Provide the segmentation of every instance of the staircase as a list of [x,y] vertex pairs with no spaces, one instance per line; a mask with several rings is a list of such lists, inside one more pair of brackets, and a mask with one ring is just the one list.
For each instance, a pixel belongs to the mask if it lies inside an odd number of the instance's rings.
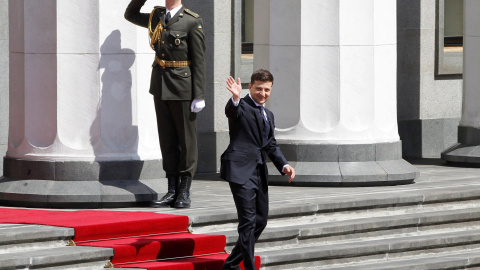
[[[2,223],[0,229],[0,269],[98,269],[118,267],[157,270],[179,270],[190,266],[196,269],[214,269],[221,268],[227,255],[224,250],[226,241],[225,235],[195,235],[188,232],[188,217],[177,215],[160,215],[155,213],[137,212],[133,213],[113,211],[45,211],[21,209],[0,208],[0,220],[7,223]],[[9,222],[33,222],[61,226],[71,226],[76,229],[48,226],[8,224]]]
[[[355,193],[347,193],[343,196],[335,196],[323,198],[320,191],[318,198],[304,198],[296,202],[286,203],[282,200],[280,206],[272,199],[271,204],[269,224],[256,245],[256,255],[261,256],[262,269],[428,269],[480,269],[480,178],[474,177],[465,179],[431,181],[412,185],[392,187],[389,192]],[[223,234],[227,236],[227,250],[232,248],[237,238],[236,219],[232,213],[219,213],[209,216],[191,216],[194,233]]]
[[[91,241],[80,243],[76,246],[71,246],[71,240],[74,235],[74,230],[70,228],[34,225],[6,224],[0,224],[0,269],[4,270],[21,269],[64,270],[98,270],[106,268],[123,270],[134,269],[138,270],[147,269],[137,266],[133,268],[126,267],[118,268],[113,268],[112,262],[116,265],[132,265],[131,261],[151,261],[150,255],[154,249],[155,259],[170,261],[170,266],[163,262],[134,263],[138,265],[146,265],[152,269],[180,269],[183,263],[187,265],[194,265],[196,269],[210,269],[212,264],[221,267],[226,256],[224,249],[225,241],[224,236],[200,235],[192,235],[186,232],[142,237],[131,237],[110,241]],[[104,245],[110,245],[116,248],[105,248]],[[189,258],[192,253],[197,258]],[[167,258],[180,258],[176,260]],[[201,268],[203,264],[207,268]],[[79,246],[84,244],[90,246]]]
[[92,270],[103,269],[105,265],[113,255],[113,249],[109,249],[92,247],[68,246],[68,241],[74,237],[74,230],[70,228],[65,228],[49,226],[30,225],[0,224],[0,269],[19,269],[70,270]]
[[[480,169],[426,166],[421,168],[422,174],[415,184],[402,186],[359,188],[324,188],[270,187],[270,216],[269,223],[256,246],[256,255],[260,256],[263,270],[288,269],[373,269],[480,269]],[[0,269],[42,269],[91,270],[102,269],[115,253],[110,248],[67,246],[74,233],[72,229],[45,226],[2,224],[0,228]],[[145,208],[137,209],[120,209],[128,211],[155,211],[189,216],[194,234],[226,234],[227,250],[231,250],[236,240],[236,215],[228,186],[224,182],[208,181],[197,181],[193,188],[195,206],[186,210]]]

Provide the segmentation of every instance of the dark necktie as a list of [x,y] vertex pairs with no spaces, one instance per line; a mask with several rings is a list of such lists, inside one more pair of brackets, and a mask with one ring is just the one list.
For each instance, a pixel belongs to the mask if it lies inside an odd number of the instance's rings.
[[165,23],[167,24],[171,18],[171,16],[170,12],[168,12],[165,17]]
[[267,142],[269,135],[271,129],[268,121],[266,117],[265,111],[263,106],[258,106],[260,107],[261,115],[264,121],[263,121],[264,123],[262,131],[262,136],[263,144],[265,144]]

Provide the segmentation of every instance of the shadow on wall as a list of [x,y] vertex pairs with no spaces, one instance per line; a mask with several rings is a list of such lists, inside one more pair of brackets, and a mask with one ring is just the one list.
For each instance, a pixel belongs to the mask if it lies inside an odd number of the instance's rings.
[[143,163],[138,155],[138,126],[133,125],[133,115],[136,110],[133,109],[132,94],[132,75],[130,70],[136,58],[133,50],[121,47],[121,34],[120,30],[114,30],[106,39],[100,48],[101,55],[98,68],[103,71],[101,76],[102,86],[101,98],[97,108],[96,117],[90,129],[91,141],[95,154],[95,160],[99,162],[99,180],[105,184],[126,189],[131,185],[127,182],[138,186],[138,181],[143,168]]
[[421,37],[422,37],[421,24],[422,20],[421,5],[424,0],[410,1],[397,0],[397,111],[399,135],[402,142],[402,153],[404,157],[421,157],[422,153],[422,130],[420,118],[420,106],[421,74],[420,69],[422,48]]

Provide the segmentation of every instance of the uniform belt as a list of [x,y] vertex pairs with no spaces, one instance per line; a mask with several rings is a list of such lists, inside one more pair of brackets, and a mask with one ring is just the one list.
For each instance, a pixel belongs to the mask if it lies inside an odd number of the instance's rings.
[[156,56],[155,55],[155,60],[160,66],[165,67],[170,67],[168,68],[175,67],[173,68],[180,67],[184,67],[189,66],[191,65],[191,61],[168,61],[160,59]]

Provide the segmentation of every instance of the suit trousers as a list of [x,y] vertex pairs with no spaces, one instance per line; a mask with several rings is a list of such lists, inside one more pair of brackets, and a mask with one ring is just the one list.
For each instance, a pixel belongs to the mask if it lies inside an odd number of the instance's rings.
[[196,169],[198,153],[197,146],[196,121],[196,113],[191,112],[190,106],[192,101],[172,100],[162,100],[158,97],[154,96],[155,107],[158,132],[163,162],[163,168],[166,173],[167,177],[172,176],[186,175],[193,177]]
[[242,185],[230,183],[230,187],[233,195],[239,221],[238,230],[239,237],[234,248],[225,263],[223,269],[240,269],[238,265],[243,260],[244,266],[246,270],[255,270],[254,246],[267,224],[269,204],[268,203],[268,186],[264,168],[265,164],[258,164],[256,169],[252,175],[246,183]]

